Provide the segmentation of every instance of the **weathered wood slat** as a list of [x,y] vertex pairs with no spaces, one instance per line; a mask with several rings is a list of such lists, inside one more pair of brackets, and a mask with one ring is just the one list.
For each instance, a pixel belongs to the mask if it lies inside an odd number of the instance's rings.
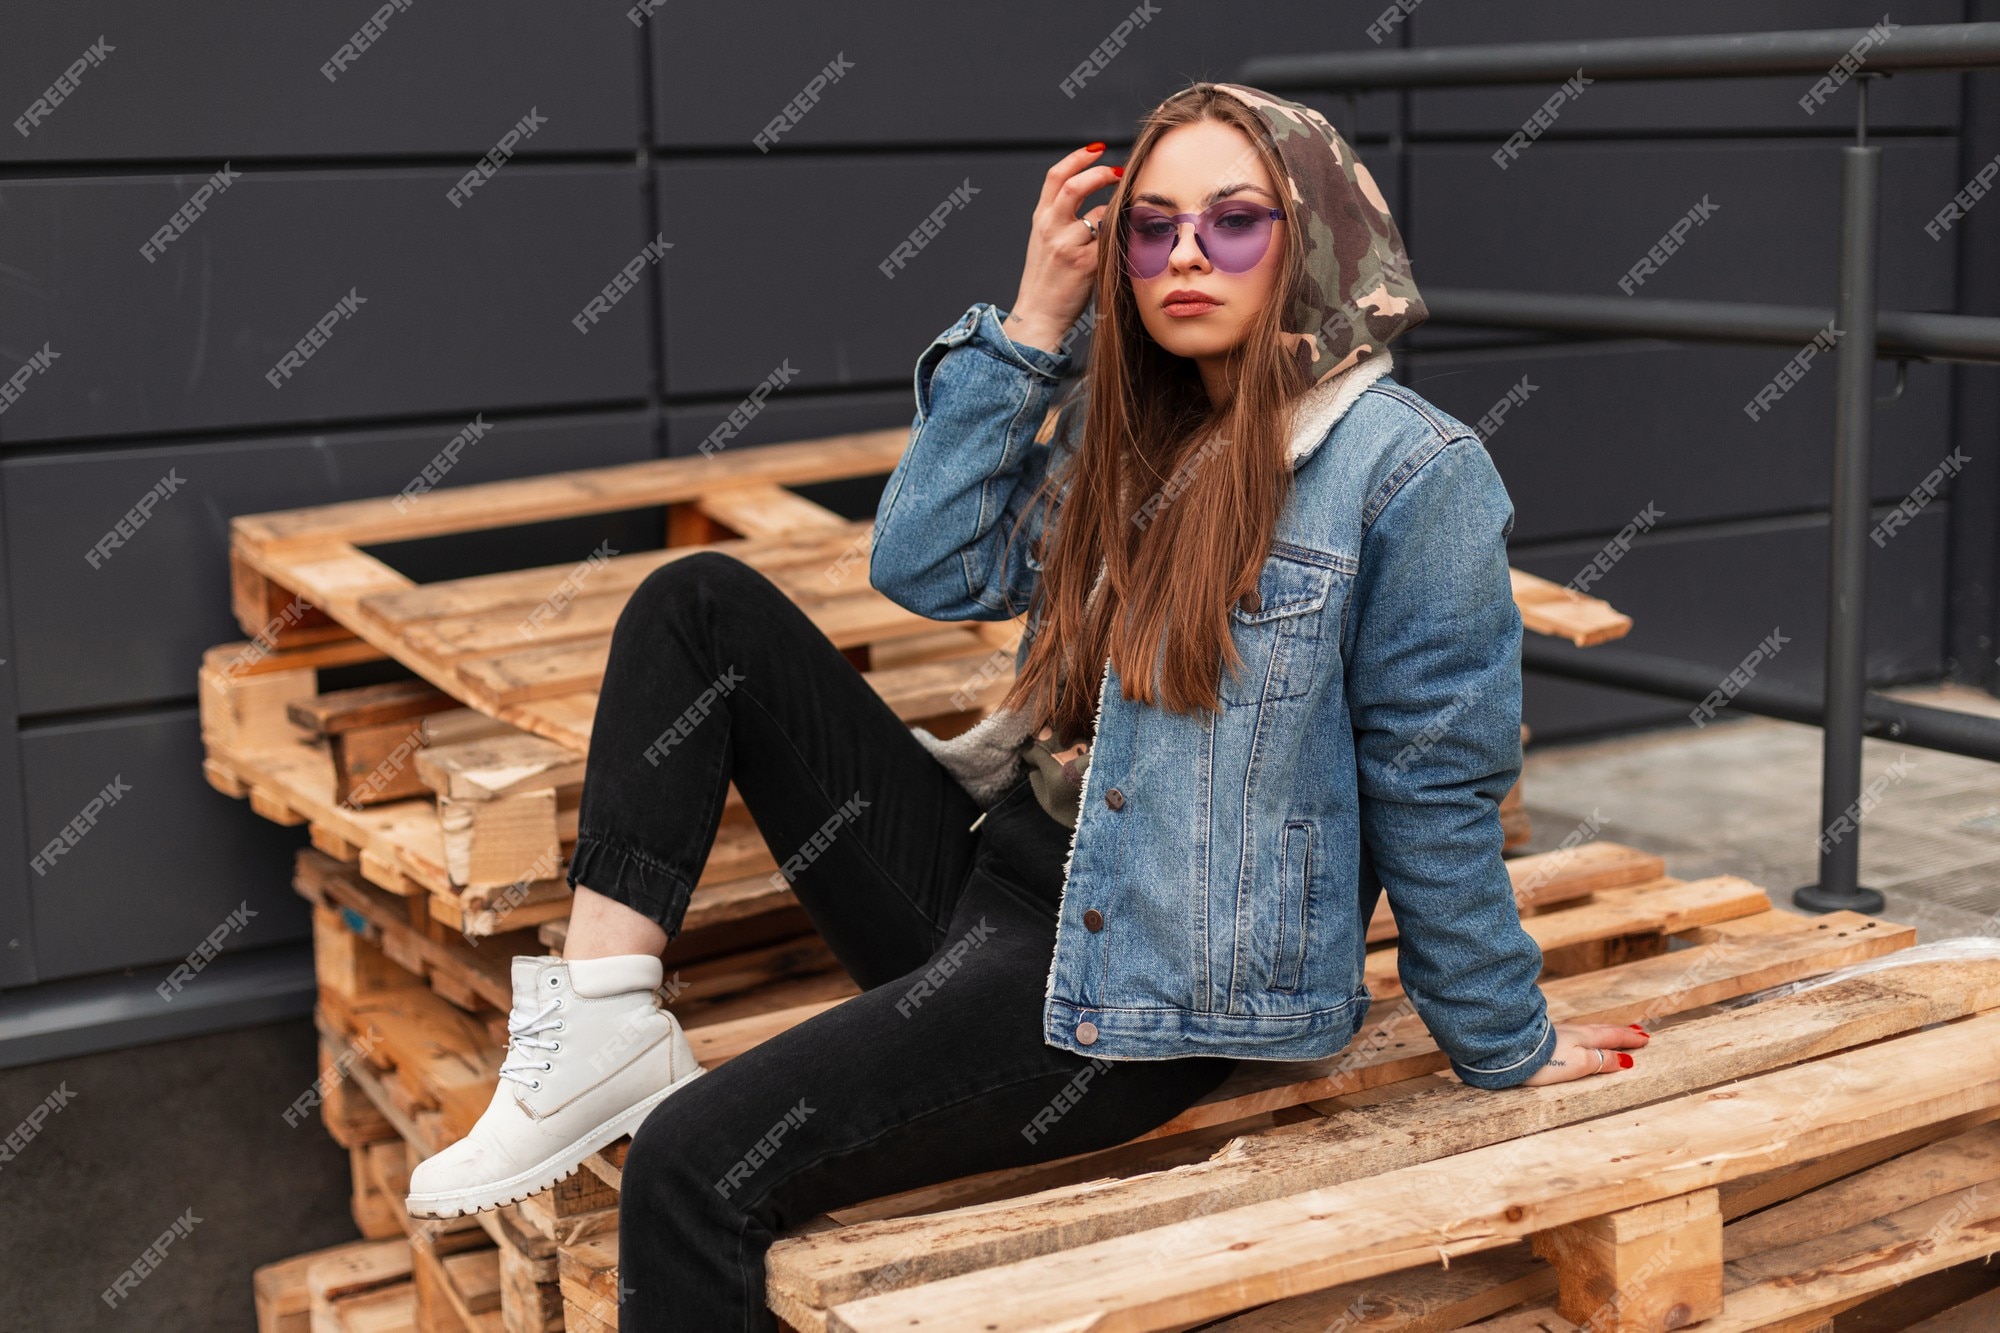
[[1033,1328],[1153,1329],[1224,1314],[1294,1293],[1507,1243],[1530,1232],[1713,1186],[1806,1154],[1832,1151],[2000,1102],[2000,1014],[1986,1014],[1757,1076],[1704,1092],[1353,1181],[842,1305],[830,1309],[827,1327],[841,1331],[986,1328],[996,1333]]
[[851,522],[833,511],[779,485],[746,485],[722,490],[698,500],[695,507],[707,517],[747,537],[796,537],[822,531],[830,533],[847,530]]
[[[1767,913],[1701,928],[1713,934],[1714,942],[1593,972],[1541,982],[1552,1021],[1628,1023],[1693,1008],[1902,948],[1914,942],[1915,930],[1845,911],[1810,920],[1785,913]],[[1364,1028],[1341,1054],[1322,1061],[1290,1062],[1245,1061],[1215,1092],[1146,1136],[1162,1137],[1308,1100],[1333,1096],[1448,1068],[1448,1063],[1405,996],[1392,1005],[1373,1008]],[[1761,920],[1763,916],[1790,917],[1777,929],[1738,925]]]
[[[1556,1273],[1521,1241],[1452,1259],[1448,1268],[1434,1265],[1399,1271],[1378,1278],[1338,1285],[1275,1302],[1213,1324],[1211,1333],[1321,1333],[1344,1316],[1352,1321],[1366,1313],[1370,1325],[1384,1329],[1419,1328],[1454,1329],[1508,1310],[1508,1316],[1479,1324],[1479,1333],[1542,1333],[1565,1326],[1544,1299],[1555,1291]],[[1746,1216],[1789,1198],[1786,1207],[1815,1208],[1820,1186],[1933,1143],[1942,1143],[2000,1120],[2000,1107],[1994,1107],[1727,1183],[1718,1188],[1726,1224],[1723,1231],[1725,1249],[1741,1255],[1752,1247],[1742,1242],[1758,1219]],[[1953,1333],[1984,1333],[1984,1324]]]
[[990,1204],[863,1223],[819,1235],[779,1240],[767,1255],[768,1285],[807,1306],[824,1310],[868,1289],[894,1290],[1346,1182],[1477,1149],[1854,1048],[1928,1025],[2000,1008],[2000,966],[1925,962],[1668,1027],[1647,1045],[1642,1069],[1502,1096],[1451,1081],[1397,1102],[1351,1110],[1286,1132],[1236,1138],[1206,1161],[1124,1179],[1099,1180]]
[[1622,637],[1629,631],[1633,621],[1601,600],[1517,569],[1510,569],[1514,596],[1523,618],[1524,626],[1533,632],[1569,639],[1580,648]]
[[729,487],[818,482],[891,472],[910,441],[905,427],[720,452],[713,456],[690,456],[433,490],[401,509],[390,496],[287,511],[239,516],[232,521],[232,539],[253,549],[311,541],[372,544],[692,501]]

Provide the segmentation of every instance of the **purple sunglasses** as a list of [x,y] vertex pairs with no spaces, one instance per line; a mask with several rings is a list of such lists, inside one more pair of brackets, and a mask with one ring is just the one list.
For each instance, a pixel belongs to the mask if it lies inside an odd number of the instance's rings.
[[1171,254],[1178,243],[1180,226],[1193,223],[1198,247],[1218,271],[1234,274],[1256,267],[1268,250],[1274,221],[1284,219],[1284,210],[1238,199],[1218,202],[1199,214],[1189,213],[1171,214],[1143,204],[1128,208],[1124,217],[1127,267],[1132,276],[1142,279],[1156,278],[1166,267]]

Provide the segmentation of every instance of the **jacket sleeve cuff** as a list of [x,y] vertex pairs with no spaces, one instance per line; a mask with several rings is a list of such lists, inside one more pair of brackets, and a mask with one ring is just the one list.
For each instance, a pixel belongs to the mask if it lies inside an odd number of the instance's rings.
[[969,345],[1016,368],[1050,381],[1058,381],[1068,376],[1074,367],[1068,351],[1054,352],[1014,342],[1004,330],[1003,322],[1008,313],[989,302],[977,302],[939,339],[948,345]]
[[1450,1062],[1454,1073],[1465,1085],[1494,1091],[1515,1086],[1529,1078],[1552,1058],[1556,1045],[1556,1035],[1553,1025],[1545,1011],[1540,1029],[1529,1045],[1523,1048],[1518,1056],[1511,1055],[1490,1065],[1476,1067],[1463,1064],[1454,1059]]

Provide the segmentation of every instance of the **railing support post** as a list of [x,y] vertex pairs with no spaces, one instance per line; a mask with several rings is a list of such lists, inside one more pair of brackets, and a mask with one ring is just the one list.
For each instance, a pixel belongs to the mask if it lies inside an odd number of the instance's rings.
[[1794,890],[1793,904],[1807,911],[1851,910],[1871,914],[1884,910],[1883,894],[1859,884],[1863,710],[1866,687],[1866,547],[1870,510],[1869,453],[1873,411],[1881,148],[1865,144],[1866,93],[1872,78],[1864,74],[1858,81],[1857,142],[1842,149],[1842,209],[1836,325],[1837,335],[1835,444],[1830,506],[1822,800],[1819,840],[1819,881]]

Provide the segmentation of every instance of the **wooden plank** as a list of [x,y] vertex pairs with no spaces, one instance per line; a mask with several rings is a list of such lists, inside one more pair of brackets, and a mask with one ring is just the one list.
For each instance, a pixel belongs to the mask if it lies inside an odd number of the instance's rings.
[[[856,651],[935,634],[937,623],[910,614],[853,576],[865,556],[870,524],[848,523],[852,537],[826,524],[778,540],[730,539],[691,548],[616,556],[593,567],[589,587],[553,606],[548,599],[552,582],[572,583],[573,569],[518,571],[421,588],[340,540],[264,540],[239,527],[239,556],[271,578],[327,606],[337,620],[435,685],[488,715],[580,750],[587,746],[594,692],[608,657],[609,634],[629,592],[652,570],[695,549],[727,550],[764,571],[842,648]],[[942,668],[882,682],[884,696],[903,717],[927,717],[987,706],[1005,692],[1011,675],[1011,648],[1002,662],[983,661],[969,671]],[[495,486],[565,485],[580,473]],[[313,524],[297,510],[287,515],[253,517]],[[523,606],[530,607],[534,633],[523,634]],[[505,522],[491,513],[472,528]],[[426,519],[441,517],[435,506],[424,507]],[[480,486],[453,489],[459,499]],[[700,498],[723,504],[720,491]]]
[[271,672],[350,665],[381,660],[385,653],[361,639],[350,637],[334,641],[292,648],[282,648],[258,639],[216,645],[204,651],[201,667],[211,668],[227,677],[244,677]]
[[249,803],[256,813],[270,822],[289,827],[305,824],[308,817],[291,806],[281,795],[269,788],[254,785],[250,788]]
[[425,748],[435,748],[498,736],[515,736],[528,734],[508,724],[469,708],[461,707],[449,711],[429,715],[422,720]]
[[728,487],[819,482],[891,472],[909,443],[908,428],[893,428],[728,451],[711,456],[690,456],[441,489],[426,495],[424,504],[399,510],[389,496],[304,509],[240,516],[231,520],[234,544],[256,550],[283,544],[330,540],[365,545],[691,501]]
[[527,791],[498,800],[462,800],[440,797],[437,806],[447,872],[453,885],[462,888],[499,888],[557,878],[564,864],[555,789],[548,788],[538,791]]
[[223,668],[204,666],[198,674],[199,725],[204,739],[228,746],[257,746],[291,742],[299,737],[289,711],[294,702],[312,697],[317,688],[317,672],[310,666],[232,676]]
[[232,611],[244,632],[274,646],[287,647],[350,639],[352,633],[333,623],[324,611],[298,598],[261,575],[257,570],[232,554],[230,563]]
[[[840,530],[801,539],[720,537],[713,541],[624,553],[607,558],[592,572],[589,588],[592,595],[628,594],[660,567],[707,549],[727,553],[798,595],[854,591],[866,585],[833,568],[850,546],[867,539],[873,523],[857,521]],[[406,631],[417,625],[450,622],[469,623],[504,612],[521,613],[546,600],[554,587],[573,570],[574,565],[556,565],[478,575],[365,596],[358,601],[359,611],[373,624]]]
[[306,1283],[310,1299],[314,1305],[327,1303],[362,1292],[371,1291],[408,1279],[411,1271],[410,1251],[406,1239],[398,1238],[353,1246],[337,1247],[307,1268]]
[[312,735],[329,736],[360,728],[414,720],[430,714],[458,708],[457,701],[421,680],[405,680],[330,692],[295,701],[287,710],[291,721]]
[[1509,568],[1513,594],[1522,615],[1524,627],[1534,632],[1569,639],[1580,648],[1622,637],[1629,632],[1632,622],[1630,617],[1618,612],[1606,602],[1521,570]]
[[[1272,1303],[1211,1325],[1214,1333],[1294,1333],[1325,1329],[1365,1311],[1385,1327],[1458,1328],[1507,1310],[1508,1316],[1479,1324],[1480,1333],[1543,1333],[1565,1324],[1550,1305],[1538,1302],[1554,1291],[1555,1273],[1523,1243],[1515,1242],[1494,1249],[1453,1258],[1449,1266],[1408,1269],[1379,1278],[1337,1285]],[[1759,1209],[1796,1194],[1809,1201],[1815,1186],[1894,1158],[1925,1143],[1943,1141],[1977,1126],[1963,1123],[1978,1116],[1987,1124],[2000,1117],[2000,1106],[1800,1163],[1727,1183],[1717,1189],[1726,1223],[1722,1236],[1726,1253]],[[1765,1182],[1789,1176],[1776,1196],[1767,1194]]]
[[[1586,944],[1647,933],[1660,938],[1673,933],[1770,910],[1770,900],[1761,888],[1737,876],[1724,875],[1687,883],[1659,879],[1644,885],[1598,891],[1590,902],[1565,911],[1525,916],[1521,924],[1545,955]],[[1364,965],[1364,982],[1377,1002],[1403,994],[1398,969],[1398,951],[1394,946],[1370,951]],[[1600,966],[1610,966],[1613,960],[1605,959]]]
[[1717,1189],[1711,1187],[1531,1233],[1531,1246],[1556,1269],[1559,1296],[1556,1310],[1562,1317],[1614,1333],[1653,1333],[1657,1329],[1683,1327],[1723,1312],[1723,1225]]
[[396,939],[399,951],[421,959],[421,971],[433,977],[446,974],[456,982],[454,995],[474,995],[501,1012],[511,1008],[511,958],[516,954],[536,952],[526,932],[472,940],[456,933],[436,940],[410,923],[402,900],[365,881],[358,871],[314,851],[302,849],[295,859],[294,888],[310,900],[352,911],[374,925],[385,943]]
[[[1906,947],[1915,940],[1915,930],[1846,911],[1809,919],[1776,912],[1706,926],[1715,942],[1624,964],[1599,972],[1541,982],[1552,1021],[1629,1023],[1689,1009]],[[1147,1137],[1162,1137],[1252,1114],[1447,1069],[1449,1064],[1405,997],[1386,1014],[1373,1011],[1364,1029],[1341,1054],[1319,1061],[1245,1061],[1215,1092],[1152,1131]],[[1741,926],[1765,917],[1786,917],[1773,929]]]
[[350,809],[385,804],[421,795],[427,791],[418,777],[414,760],[422,747],[422,728],[416,722],[407,720],[376,726],[357,727],[330,736],[327,742],[339,800]]
[[489,801],[534,790],[581,784],[586,761],[582,753],[530,734],[516,733],[510,735],[485,737],[457,744],[430,747],[418,756],[416,767],[425,784],[440,796],[469,801]]
[[708,518],[745,537],[776,538],[806,537],[818,532],[845,532],[851,522],[837,513],[792,491],[776,485],[733,487],[696,500],[695,508]]
[[613,1328],[617,1328],[619,1299],[617,1234],[616,1230],[564,1246],[558,1251],[559,1278],[565,1302],[581,1308],[590,1316]]
[[365,1238],[384,1238],[404,1235],[405,1199],[407,1195],[407,1171],[402,1169],[405,1148],[399,1138],[350,1148],[351,1199],[350,1211],[358,1229]]
[[1927,1273],[1991,1254],[2000,1244],[2000,1124],[1989,1123],[1903,1155],[1730,1225],[1721,1234],[1725,1264],[1720,1274],[1724,1298],[1700,1328],[1725,1333],[1804,1326]]
[[1286,1133],[1235,1138],[1207,1160],[1123,1180],[1091,1179],[1077,1185],[970,1207],[857,1223],[831,1235],[781,1238],[767,1254],[768,1285],[804,1306],[825,1310],[866,1290],[885,1291],[1020,1261],[1070,1248],[1482,1149],[1567,1124],[1577,1124],[1779,1067],[1794,1065],[2000,1006],[2000,966],[1920,962],[1676,1025],[1655,1036],[1632,1071],[1500,1096],[1453,1081],[1429,1080],[1430,1090],[1397,1101],[1352,1110]]
[[2000,1014],[1983,1015],[1735,1082],[1723,1094],[1700,1093],[1426,1163],[1061,1252],[832,1307],[827,1327],[855,1332],[977,1326],[993,1331],[1079,1325],[1105,1330],[1159,1328],[1222,1315],[1290,1294],[1509,1242],[1523,1234],[1706,1188],[1812,1153],[1832,1151],[2000,1102]]
[[253,1271],[253,1289],[257,1320],[257,1333],[308,1333],[307,1318],[311,1307],[306,1275],[313,1266],[323,1261],[340,1261],[373,1249],[377,1242],[360,1240],[318,1249],[260,1266]]

